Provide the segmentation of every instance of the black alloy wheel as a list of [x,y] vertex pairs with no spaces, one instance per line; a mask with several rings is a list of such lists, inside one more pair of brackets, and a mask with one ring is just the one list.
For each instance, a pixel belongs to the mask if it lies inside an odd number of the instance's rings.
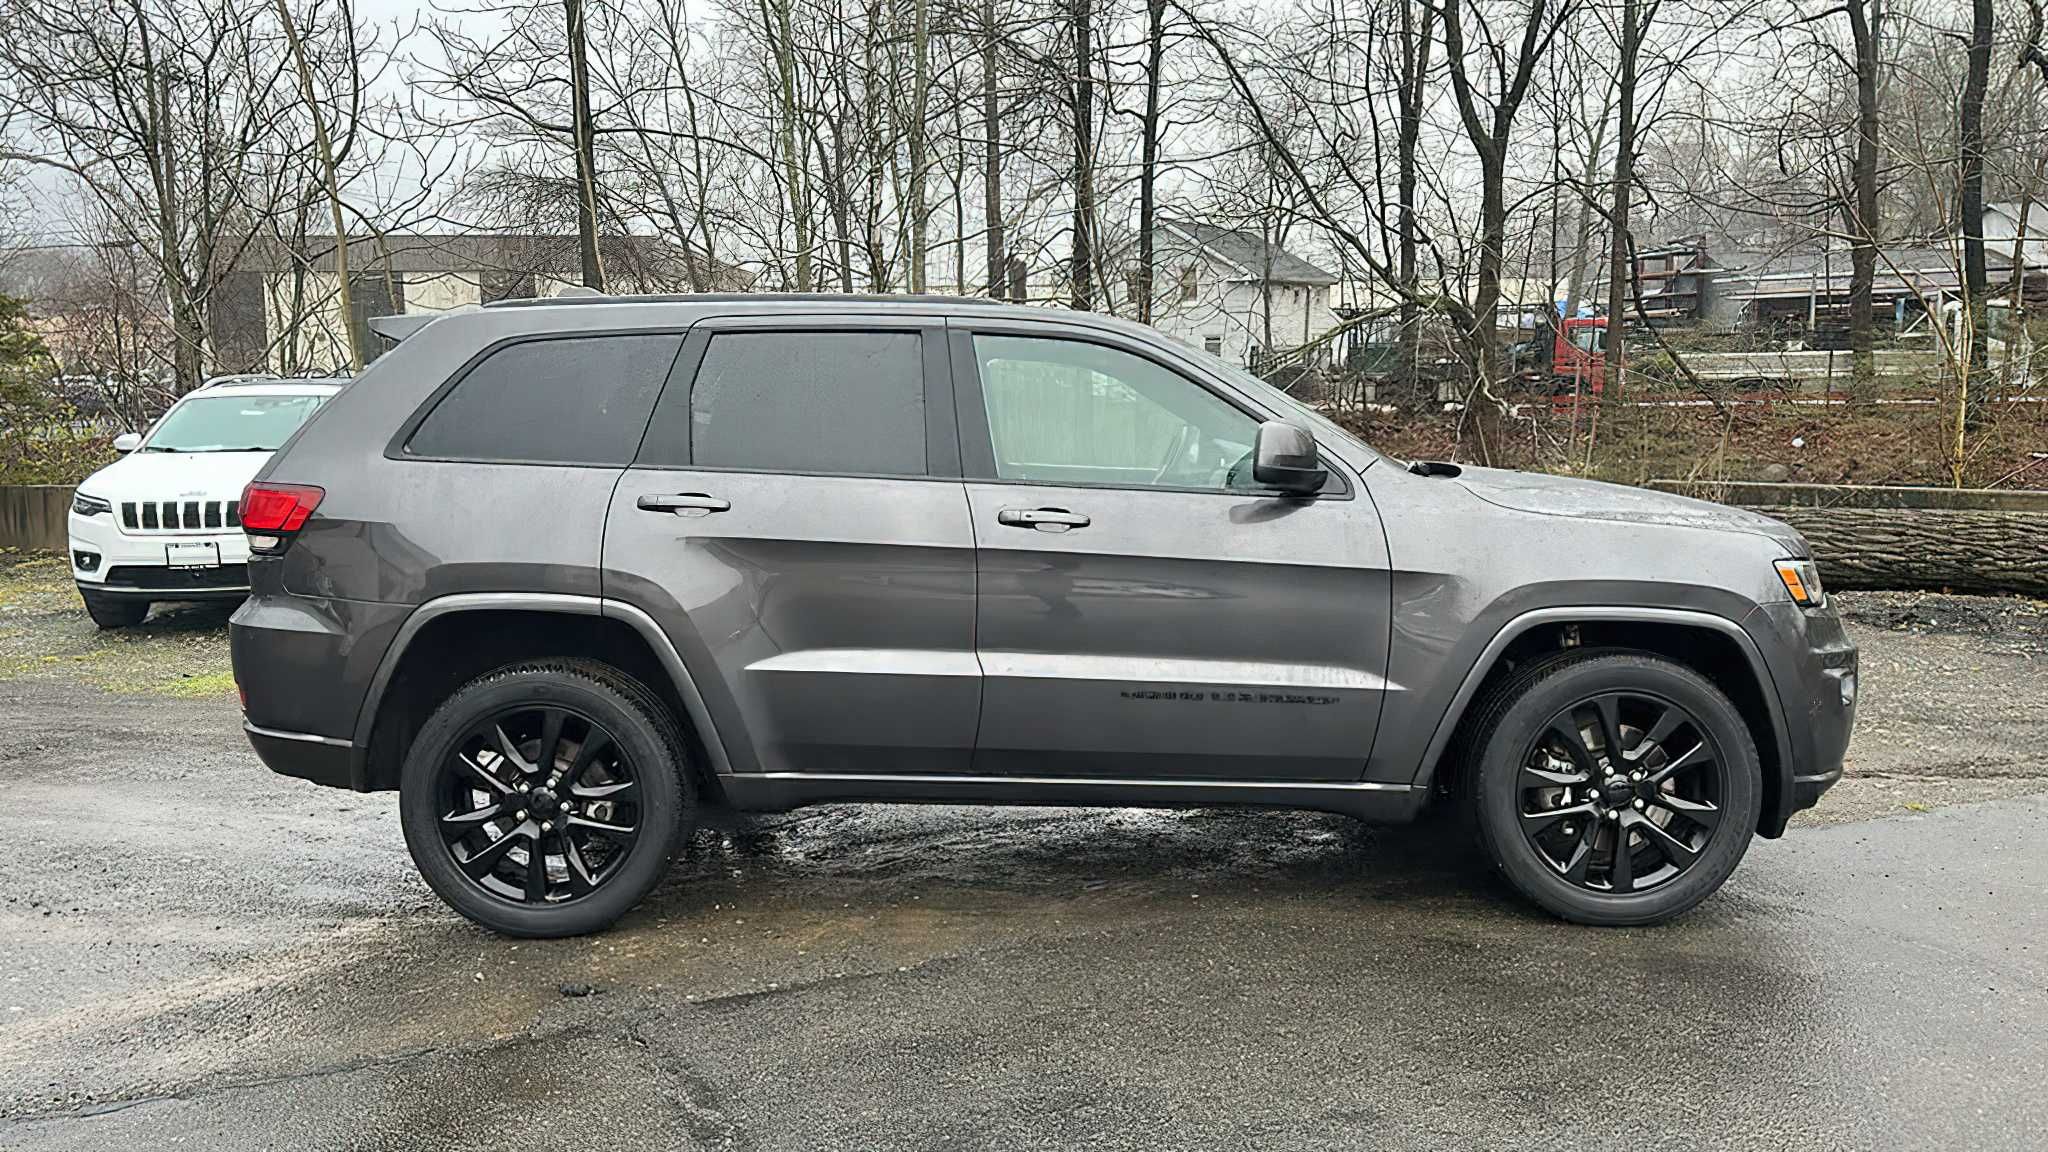
[[1600,693],[1561,709],[1547,722],[1522,759],[1517,795],[1522,834],[1537,854],[1571,884],[1600,894],[1623,895],[1653,889],[1676,879],[1697,863],[1720,823],[1727,785],[1724,760],[1705,725],[1676,703],[1650,694],[1623,690]]
[[586,714],[565,706],[543,705],[509,708],[470,727],[444,760],[437,790],[441,840],[462,875],[495,898],[536,906],[557,904],[589,895],[615,876],[638,840],[641,823],[638,770],[607,728]]
[[650,689],[618,669],[591,660],[562,658],[505,666],[468,682],[443,700],[412,740],[400,773],[400,817],[409,851],[427,884],[456,911],[488,929],[511,936],[554,938],[603,930],[631,910],[664,875],[698,806],[697,784],[679,721]]

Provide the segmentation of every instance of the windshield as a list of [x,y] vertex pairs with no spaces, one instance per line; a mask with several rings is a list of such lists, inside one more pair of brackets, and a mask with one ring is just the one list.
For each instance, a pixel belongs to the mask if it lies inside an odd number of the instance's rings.
[[1304,419],[1318,436],[1337,437],[1356,445],[1375,456],[1385,455],[1308,405],[1250,373],[1218,358],[1209,364],[1212,370],[1220,370],[1236,385],[1289,412],[1297,414]]
[[141,451],[186,452],[275,451],[326,399],[320,395],[262,395],[258,396],[218,396],[189,399],[173,408],[152,432]]

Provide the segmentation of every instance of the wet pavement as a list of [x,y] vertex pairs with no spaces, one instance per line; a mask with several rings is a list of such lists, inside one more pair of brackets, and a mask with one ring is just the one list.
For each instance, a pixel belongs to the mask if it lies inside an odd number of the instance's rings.
[[0,1148],[957,1148],[2042,1147],[2048,1112],[2048,814],[2037,652],[2012,635],[1881,619],[1862,637],[1874,675],[1847,785],[1783,841],[1759,841],[1721,894],[1664,929],[1593,931],[1534,913],[1483,868],[1450,823],[1382,830],[1319,814],[831,806],[703,832],[658,894],[611,933],[585,940],[513,943],[482,933],[445,911],[411,872],[390,798],[326,791],[268,775],[241,742],[231,699],[141,699],[62,680],[0,680]]

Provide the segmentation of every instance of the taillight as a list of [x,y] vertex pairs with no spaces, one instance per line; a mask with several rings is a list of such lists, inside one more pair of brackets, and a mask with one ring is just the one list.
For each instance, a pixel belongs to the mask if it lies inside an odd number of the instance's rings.
[[324,498],[324,490],[316,486],[252,482],[244,490],[240,504],[240,518],[252,551],[259,554],[274,554],[284,550],[291,535],[299,530]]

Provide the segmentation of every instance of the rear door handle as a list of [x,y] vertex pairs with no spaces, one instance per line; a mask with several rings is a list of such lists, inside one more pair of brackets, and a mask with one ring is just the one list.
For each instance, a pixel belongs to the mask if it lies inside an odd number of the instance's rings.
[[680,494],[648,494],[638,497],[636,505],[640,510],[699,516],[729,510],[732,504],[727,500],[702,493],[684,493]]
[[1012,508],[999,510],[998,523],[1006,526],[1030,528],[1045,532],[1057,533],[1088,526],[1092,521],[1088,516],[1059,508],[1026,509]]

